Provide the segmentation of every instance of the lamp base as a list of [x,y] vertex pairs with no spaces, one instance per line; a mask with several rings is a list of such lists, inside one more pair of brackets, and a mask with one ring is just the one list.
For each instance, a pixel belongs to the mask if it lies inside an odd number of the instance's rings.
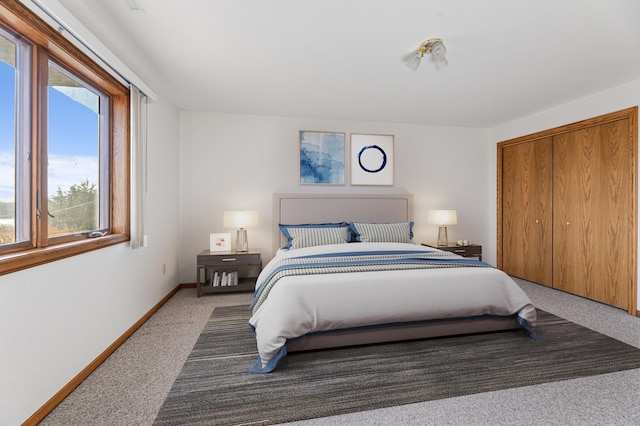
[[242,228],[241,228],[237,230],[236,241],[236,252],[247,252],[248,250],[248,242],[247,233],[246,229]]
[[447,228],[443,225],[439,227],[437,244],[439,246],[447,246],[448,244]]

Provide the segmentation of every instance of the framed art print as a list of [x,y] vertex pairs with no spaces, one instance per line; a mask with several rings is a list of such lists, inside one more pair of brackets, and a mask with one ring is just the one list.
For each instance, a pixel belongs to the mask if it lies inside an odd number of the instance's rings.
[[210,252],[219,251],[231,251],[231,233],[211,233],[210,236]]
[[345,185],[345,133],[308,131],[300,131],[300,184]]
[[394,181],[394,135],[362,134],[351,134],[351,185],[393,185]]

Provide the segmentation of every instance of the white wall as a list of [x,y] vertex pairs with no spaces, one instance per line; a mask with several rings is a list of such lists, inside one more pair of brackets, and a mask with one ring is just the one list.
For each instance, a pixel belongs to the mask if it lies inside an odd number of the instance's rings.
[[[553,108],[532,116],[508,123],[493,129],[493,139],[496,143],[502,141],[575,122],[612,112],[640,105],[640,79],[632,82]],[[492,175],[496,176],[496,160],[494,156]],[[495,204],[496,198],[494,195],[492,211],[496,211]],[[639,291],[637,306],[640,306],[640,293]],[[637,252],[640,253],[640,247]],[[638,283],[640,281],[640,272]]]
[[[277,192],[363,192],[367,191],[408,192],[415,195],[415,240],[419,242],[436,241],[437,227],[426,224],[426,211],[431,208],[458,209],[459,224],[449,227],[449,240],[466,239],[484,245],[487,261],[493,263],[495,259],[495,238],[491,237],[495,223],[495,215],[490,210],[495,183],[490,166],[495,156],[495,146],[490,140],[490,132],[484,129],[441,127],[402,124],[241,115],[182,111],[181,116],[181,244],[180,279],[182,283],[196,282],[195,266],[197,253],[209,247],[209,233],[230,231],[235,241],[235,231],[221,228],[224,210],[258,210],[260,227],[248,231],[249,245],[264,250],[263,263],[271,258],[271,237],[272,193]],[[393,134],[395,138],[395,186],[389,187],[299,185],[299,130],[347,132],[347,151],[350,133],[370,133]]]
[[[179,115],[177,110],[160,102],[149,105],[149,132],[148,161],[149,191],[149,247],[134,251],[125,243],[0,277],[0,425],[21,424],[125,332],[178,284],[179,212],[175,200],[179,197],[178,170]],[[163,263],[167,265],[163,275]]]

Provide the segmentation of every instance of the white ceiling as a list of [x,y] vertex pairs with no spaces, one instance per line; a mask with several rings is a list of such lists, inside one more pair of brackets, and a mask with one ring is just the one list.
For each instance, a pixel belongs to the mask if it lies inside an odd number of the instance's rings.
[[[640,0],[225,0],[139,0],[145,12],[130,11],[127,0],[59,0],[77,18],[154,89],[182,109],[336,119],[384,121],[458,126],[491,127],[640,78]],[[449,66],[438,72],[427,56],[416,73],[405,66],[406,58],[425,40],[432,37],[444,38]]]

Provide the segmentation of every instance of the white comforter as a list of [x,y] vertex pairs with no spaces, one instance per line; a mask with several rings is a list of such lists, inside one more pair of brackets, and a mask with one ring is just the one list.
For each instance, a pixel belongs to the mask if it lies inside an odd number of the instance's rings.
[[[500,270],[489,267],[460,267],[452,268],[327,274],[282,277],[272,289],[267,298],[254,313],[249,322],[255,331],[259,358],[251,372],[268,372],[275,368],[280,358],[286,355],[285,345],[288,340],[313,332],[392,323],[485,315],[508,316],[516,314],[533,329],[536,321],[536,311],[528,297],[510,277]],[[388,243],[353,243],[329,246],[319,246],[287,251],[279,251],[263,270],[257,280],[258,287],[274,268],[277,261],[284,258],[337,251],[344,252],[374,250],[399,250],[403,249],[431,251],[436,249],[414,244]]]

